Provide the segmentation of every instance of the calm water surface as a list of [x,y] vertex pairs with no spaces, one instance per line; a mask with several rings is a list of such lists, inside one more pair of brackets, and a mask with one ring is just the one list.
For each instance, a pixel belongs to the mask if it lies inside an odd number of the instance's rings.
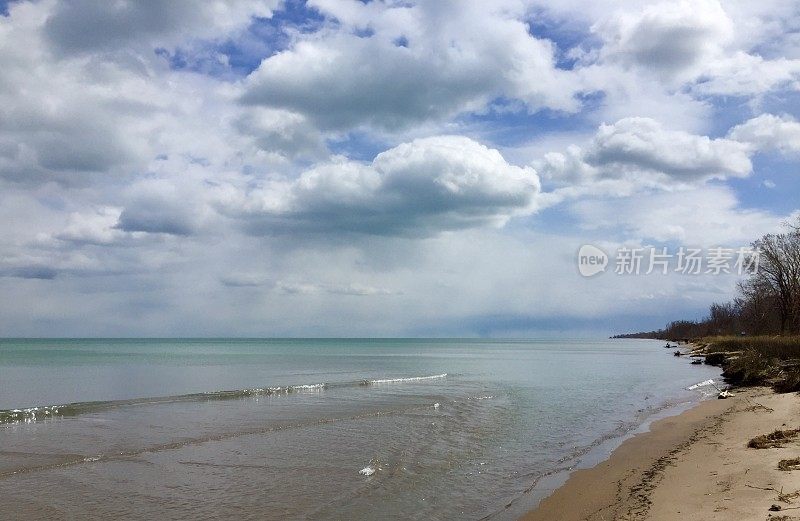
[[717,370],[674,357],[659,342],[643,340],[198,340],[0,340],[0,489],[5,517],[39,519],[376,519],[510,519],[527,510],[542,493],[542,479],[586,461],[599,446],[606,448],[665,410],[699,399],[703,394],[685,387],[719,375]]

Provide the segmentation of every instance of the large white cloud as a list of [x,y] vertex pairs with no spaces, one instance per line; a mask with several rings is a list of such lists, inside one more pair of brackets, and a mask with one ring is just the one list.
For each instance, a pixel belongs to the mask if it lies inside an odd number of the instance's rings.
[[[613,77],[616,68],[631,69],[658,77],[668,89],[674,90],[683,87],[700,96],[713,95],[755,96],[779,89],[797,90],[800,80],[800,60],[780,54],[762,55],[775,41],[774,26],[788,21],[778,17],[789,15],[789,20],[798,18],[797,10],[782,2],[771,2],[755,7],[736,2],[721,3],[717,0],[677,1],[644,5],[641,9],[620,9],[595,23],[592,28],[603,42],[602,48],[582,56],[589,69],[600,68],[600,78]],[[597,87],[603,88],[601,79]]]
[[646,118],[628,118],[611,125],[601,125],[586,156],[588,163],[602,168],[608,176],[625,175],[630,171],[661,173],[678,180],[708,179],[713,177],[742,176],[750,172],[751,164],[744,150],[738,143],[723,139],[715,139],[667,129],[657,122]]
[[785,153],[800,151],[800,122],[788,115],[762,114],[730,129],[729,138],[751,145],[754,149],[762,151],[778,150]]
[[342,159],[317,165],[293,180],[272,182],[249,192],[225,192],[222,205],[223,212],[244,220],[251,232],[262,234],[294,232],[356,232],[381,235],[430,235],[442,231],[489,225],[502,226],[511,216],[534,211],[540,182],[534,169],[517,167],[506,162],[500,153],[465,137],[453,136],[438,136],[405,143],[381,153],[369,164]]
[[715,139],[678,130],[667,129],[657,121],[647,118],[625,118],[614,123],[601,125],[589,144],[583,149],[573,145],[563,153],[548,153],[537,165],[542,175],[558,184],[573,184],[567,191],[582,187],[589,190],[576,190],[576,193],[591,193],[593,189],[604,192],[619,190],[618,195],[627,195],[639,188],[675,189],[715,179],[748,176],[752,170],[749,146],[734,140],[719,138]]
[[717,0],[701,0],[690,2],[686,1],[654,4],[646,7],[640,12],[622,12],[594,26],[594,30],[606,42],[601,51],[601,58],[650,69],[669,78],[705,65],[706,60],[717,57],[733,35],[733,24]]
[[573,95],[580,89],[570,73],[556,68],[553,45],[549,41],[533,37],[519,17],[524,15],[524,8],[515,2],[442,2],[413,4],[316,2],[318,9],[340,22],[333,28],[299,38],[291,48],[266,59],[247,80],[243,101],[291,110],[304,114],[324,127],[343,129],[365,124],[392,129],[430,120],[438,120],[465,111],[481,110],[492,99],[503,96],[523,101],[531,112],[543,107],[574,112],[579,107]]

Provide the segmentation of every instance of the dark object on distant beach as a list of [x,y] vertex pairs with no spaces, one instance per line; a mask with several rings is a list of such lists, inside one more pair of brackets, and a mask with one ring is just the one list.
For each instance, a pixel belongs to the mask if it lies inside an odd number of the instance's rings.
[[700,365],[704,362],[699,358],[695,358],[697,359],[692,360],[691,364],[694,365]]
[[678,350],[677,350],[673,353],[674,355],[674,356],[678,357],[682,355],[682,353]]
[[665,348],[672,348],[675,346],[673,346],[669,344],[671,343],[667,342],[664,347]]
[[782,509],[782,507],[780,505],[774,504],[767,510],[772,511],[781,511]]
[[794,458],[792,459],[783,459],[779,461],[778,465],[778,469],[782,471],[787,471],[800,470],[800,458]]

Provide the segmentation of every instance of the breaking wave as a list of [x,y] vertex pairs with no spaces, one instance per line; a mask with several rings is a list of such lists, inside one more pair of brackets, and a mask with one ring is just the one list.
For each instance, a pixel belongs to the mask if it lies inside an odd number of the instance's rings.
[[447,373],[443,373],[443,374],[424,376],[402,378],[384,379],[364,380],[368,384],[374,384],[395,383],[410,382],[426,380],[439,379],[447,377]]
[[56,417],[68,417],[126,406],[149,405],[171,403],[231,400],[251,397],[284,395],[299,393],[319,392],[326,389],[361,386],[389,383],[407,383],[444,378],[447,373],[438,375],[383,379],[372,379],[344,382],[303,384],[278,387],[265,387],[197,393],[170,396],[121,400],[78,402],[56,405],[44,405],[24,408],[0,409],[0,424],[29,423]]

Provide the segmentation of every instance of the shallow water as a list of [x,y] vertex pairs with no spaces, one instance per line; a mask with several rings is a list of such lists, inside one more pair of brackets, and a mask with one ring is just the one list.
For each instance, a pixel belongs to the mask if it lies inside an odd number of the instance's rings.
[[[719,375],[716,369],[671,356],[660,342],[641,340],[0,340],[0,489],[6,516],[27,518],[312,519],[510,519],[531,505],[541,479],[590,459],[593,448],[609,446],[667,408],[701,398],[703,388],[689,392],[685,387]],[[369,466],[375,472],[369,476],[358,473]]]

